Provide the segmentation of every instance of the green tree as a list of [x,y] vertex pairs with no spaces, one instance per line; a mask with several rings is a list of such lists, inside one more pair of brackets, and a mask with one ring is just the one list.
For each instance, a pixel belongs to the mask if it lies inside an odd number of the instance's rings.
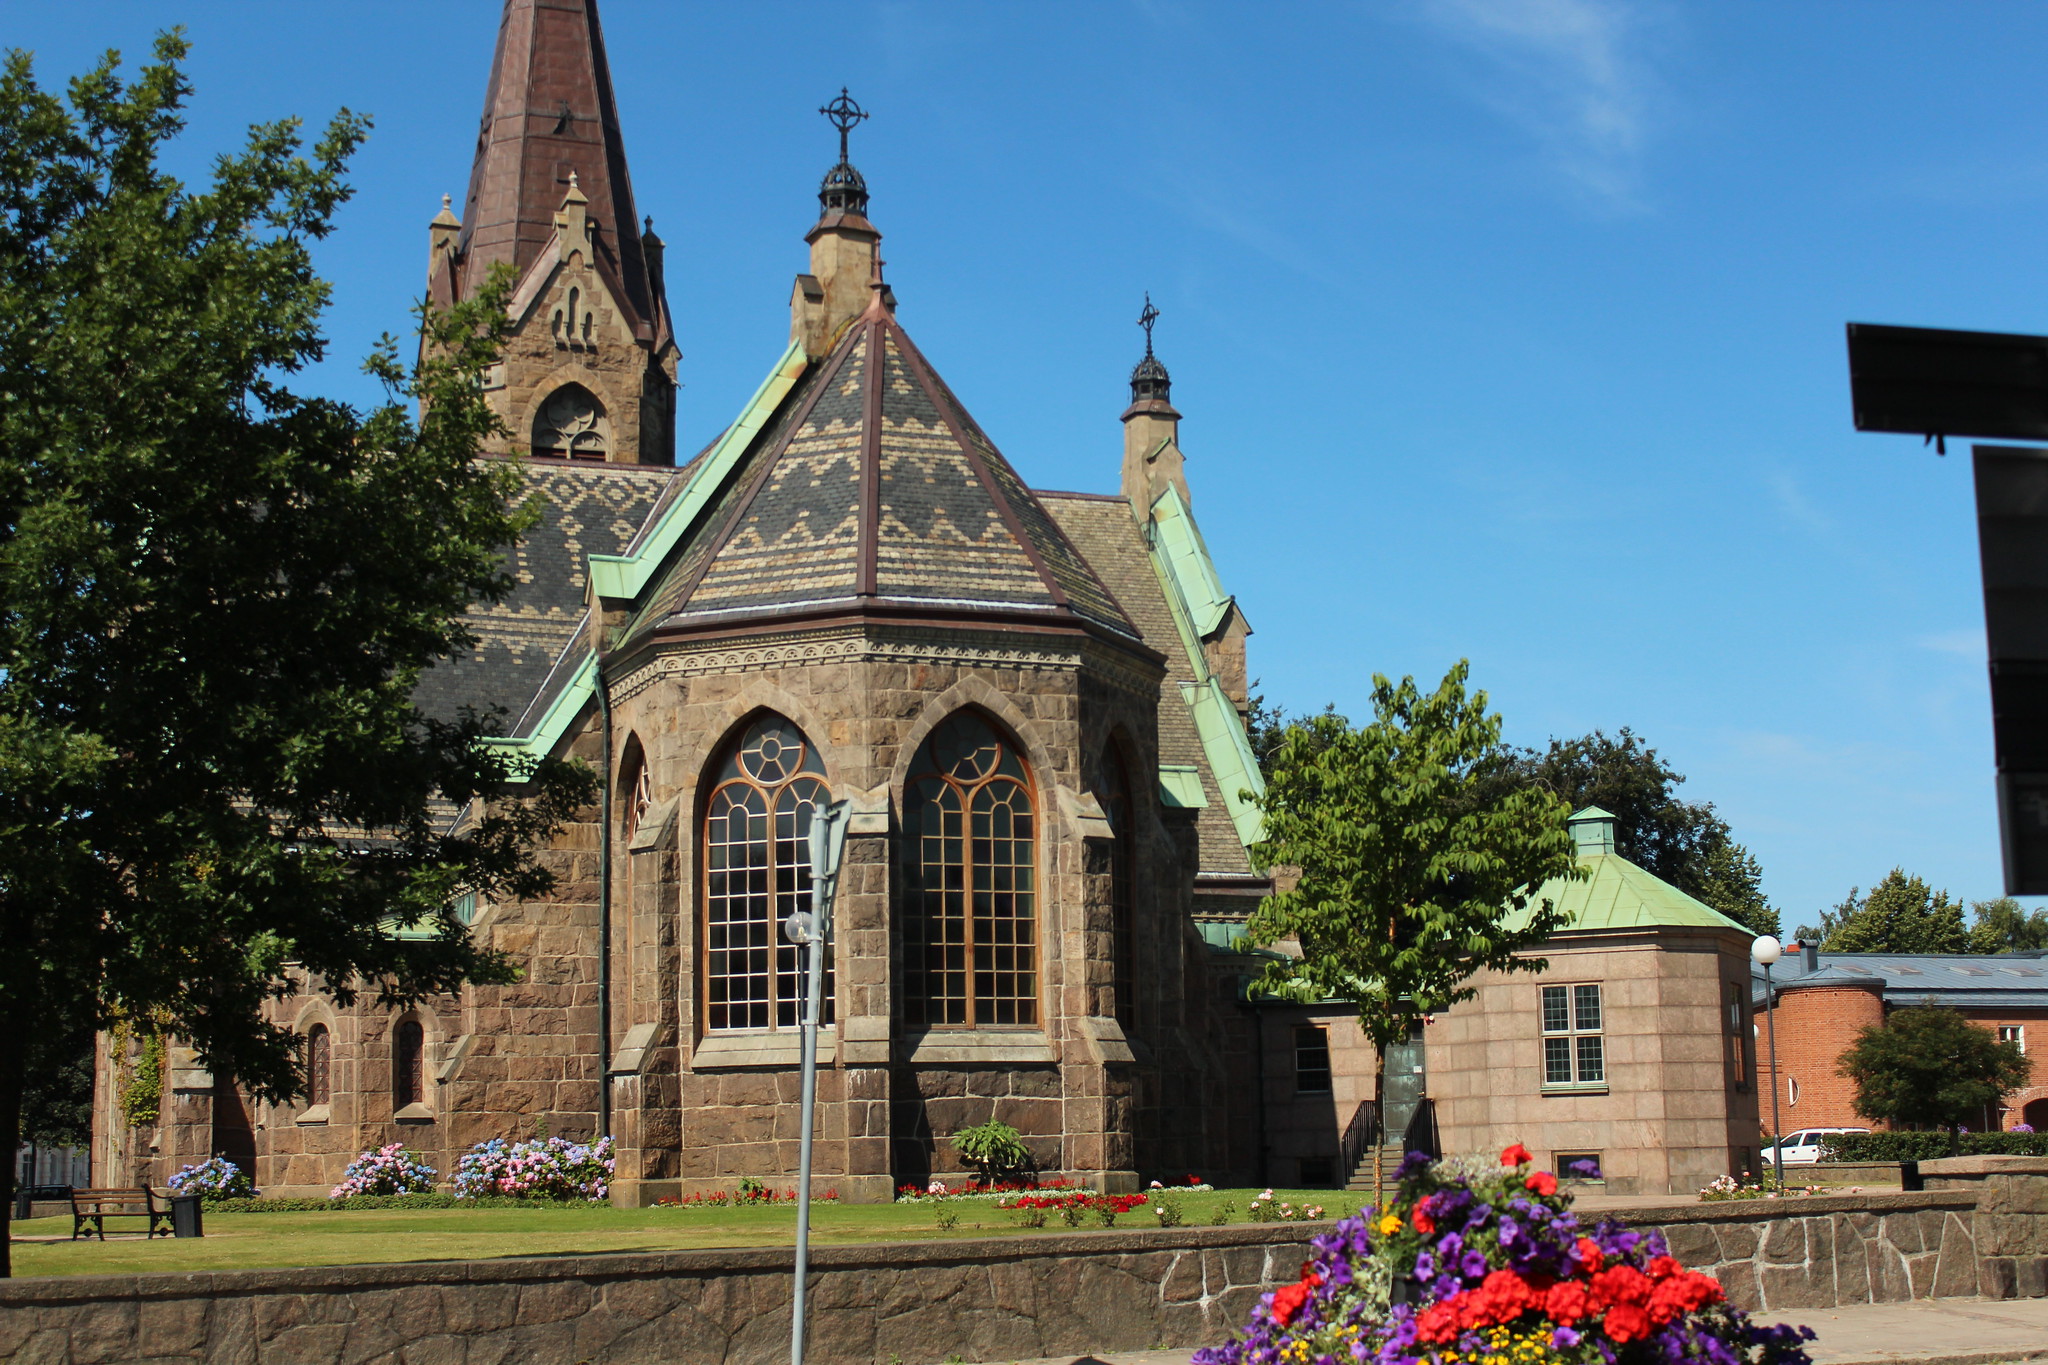
[[538,896],[550,885],[531,849],[590,795],[588,772],[554,763],[516,771],[480,740],[495,718],[428,719],[410,701],[421,670],[467,643],[466,608],[510,589],[505,553],[521,529],[516,471],[473,457],[495,425],[479,383],[503,336],[504,280],[448,314],[422,314],[421,361],[406,370],[388,337],[369,363],[390,399],[367,413],[290,391],[289,377],[323,354],[319,323],[329,289],[312,271],[311,250],[349,194],[342,173],[368,122],[344,111],[309,150],[292,121],[260,126],[194,191],[158,169],[159,152],[181,128],[186,43],[171,33],[130,83],[113,53],[59,97],[38,87],[27,53],[10,52],[0,77],[0,943],[0,1151],[16,1145],[25,1080],[20,1040],[53,1020],[151,1019],[261,1098],[284,1100],[301,1087],[293,1036],[260,1017],[296,963],[344,1001],[360,991],[394,1004],[515,973],[511,963],[475,944],[451,907],[459,894]]
[[1838,1073],[1856,1084],[1855,1111],[1868,1119],[1904,1126],[1945,1128],[1950,1134],[1950,1153],[1957,1151],[1959,1127],[2031,1079],[2030,1064],[2017,1043],[1999,1041],[1992,1032],[1929,1000],[1925,1005],[1894,1010],[1883,1023],[1866,1027],[1839,1060]]
[[1960,953],[1970,951],[1969,935],[1964,925],[1961,901],[1952,900],[1946,891],[1936,893],[1919,877],[1909,877],[1896,867],[1862,899],[1854,887],[1844,902],[1823,914],[1822,950],[1832,952],[1922,953]]
[[1357,1004],[1359,1024],[1375,1049],[1375,1104],[1383,1101],[1385,1053],[1423,1017],[1476,994],[1469,979],[1481,970],[1540,971],[1547,963],[1526,955],[1565,922],[1549,899],[1534,899],[1546,880],[1582,877],[1562,800],[1530,785],[1479,791],[1483,769],[1499,752],[1500,719],[1487,713],[1485,692],[1467,695],[1468,664],[1460,661],[1432,694],[1421,694],[1411,677],[1397,685],[1375,675],[1372,721],[1356,730],[1330,712],[1289,727],[1275,757],[1262,805],[1266,835],[1252,850],[1261,867],[1294,869],[1291,887],[1265,898],[1247,925],[1253,942],[1299,941],[1301,956],[1268,964],[1260,986],[1296,1000],[1339,999]]
[[54,1147],[84,1147],[90,1138],[94,1036],[89,1026],[40,1028],[27,1039],[19,1141]]
[[2048,909],[2038,909],[2030,914],[2012,897],[2002,897],[1992,900],[1971,903],[1976,921],[1969,934],[1969,951],[1982,954],[2037,951],[2048,948]]
[[1762,892],[1759,861],[1741,845],[1711,804],[1683,801],[1674,791],[1686,779],[1630,729],[1624,726],[1614,738],[1600,731],[1574,739],[1552,739],[1546,749],[1505,749],[1488,765],[1487,789],[1528,784],[1556,794],[1574,810],[1593,805],[1615,814],[1617,847],[1621,855],[1758,933],[1777,935],[1781,917]]

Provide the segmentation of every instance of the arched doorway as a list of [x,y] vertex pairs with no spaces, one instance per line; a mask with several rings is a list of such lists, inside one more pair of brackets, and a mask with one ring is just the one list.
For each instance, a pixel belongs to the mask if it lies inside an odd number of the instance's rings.
[[2038,1132],[2048,1130],[2048,1096],[2027,1102],[2022,1110],[2021,1121]]

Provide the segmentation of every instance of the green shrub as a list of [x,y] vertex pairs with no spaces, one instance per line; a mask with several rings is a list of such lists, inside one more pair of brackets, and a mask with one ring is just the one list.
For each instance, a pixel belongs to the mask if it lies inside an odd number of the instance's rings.
[[[1844,1162],[1882,1162],[1937,1159],[1950,1155],[1949,1135],[1942,1131],[1893,1131],[1862,1134],[1826,1134],[1822,1140],[1822,1160]],[[2011,1155],[2048,1156],[2048,1133],[1961,1133],[1958,1144],[1961,1155]]]
[[952,1141],[963,1159],[978,1168],[983,1182],[990,1185],[1005,1177],[1020,1174],[1030,1166],[1032,1157],[1018,1130],[998,1119],[991,1118],[987,1123],[958,1129],[952,1136]]

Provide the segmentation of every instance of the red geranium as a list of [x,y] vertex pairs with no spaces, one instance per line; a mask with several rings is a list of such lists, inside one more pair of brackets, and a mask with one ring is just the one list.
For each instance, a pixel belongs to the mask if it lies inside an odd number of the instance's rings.
[[1555,1175],[1546,1171],[1539,1171],[1532,1174],[1525,1182],[1525,1187],[1544,1197],[1553,1196],[1557,1191],[1557,1181]]
[[1651,1321],[1644,1309],[1630,1304],[1618,1304],[1608,1310],[1602,1322],[1602,1327],[1607,1336],[1619,1345],[1646,1337],[1651,1329]]
[[1412,1223],[1416,1231],[1426,1235],[1434,1233],[1436,1225],[1422,1204],[1418,1204],[1412,1213]]
[[1286,1286],[1275,1292],[1271,1311],[1274,1322],[1283,1328],[1303,1306],[1314,1290],[1325,1281],[1321,1275],[1309,1272],[1300,1282]]
[[1589,1274],[1600,1270],[1604,1264],[1604,1255],[1598,1245],[1589,1238],[1582,1237],[1576,1240],[1575,1246],[1581,1266]]
[[1502,1151],[1500,1160],[1503,1167],[1513,1167],[1532,1162],[1532,1157],[1528,1150],[1520,1143],[1514,1143]]
[[1592,1310],[1586,1287],[1582,1281],[1571,1280],[1556,1283],[1545,1293],[1543,1308],[1547,1316],[1560,1323],[1569,1324],[1589,1315]]
[[1639,1270],[1625,1264],[1617,1264],[1593,1274],[1590,1279],[1591,1298],[1596,1309],[1604,1309],[1614,1305],[1642,1306],[1648,1303],[1653,1288],[1651,1280]]

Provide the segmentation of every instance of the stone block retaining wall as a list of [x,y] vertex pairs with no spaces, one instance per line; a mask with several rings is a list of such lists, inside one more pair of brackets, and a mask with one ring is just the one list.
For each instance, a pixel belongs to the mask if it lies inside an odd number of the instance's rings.
[[[0,1283],[0,1360],[22,1365],[206,1362],[210,1365],[658,1365],[748,1365],[786,1360],[791,1258],[785,1250],[752,1249],[165,1275],[48,1278]],[[1295,1278],[1319,1225],[1267,1225],[1049,1234],[928,1244],[825,1247],[813,1252],[813,1359],[823,1363],[1015,1359],[1220,1342],[1244,1322],[1262,1291]],[[1631,1225],[1661,1230],[1685,1264],[1717,1274],[1737,1305],[1779,1321],[1838,1305],[1955,1296],[2048,1295],[2048,1180],[1993,1176],[1977,1190],[1658,1206],[1627,1211]]]

